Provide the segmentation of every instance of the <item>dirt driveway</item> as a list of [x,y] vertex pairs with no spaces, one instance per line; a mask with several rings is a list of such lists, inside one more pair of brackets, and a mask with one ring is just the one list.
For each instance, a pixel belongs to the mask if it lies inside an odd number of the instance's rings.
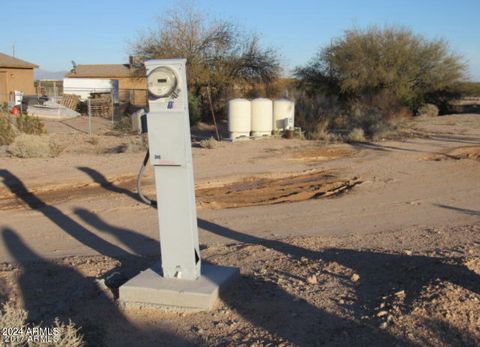
[[[200,224],[200,240],[203,245],[226,244],[236,241],[221,233],[204,227],[206,221],[244,233],[269,239],[313,235],[342,236],[394,231],[412,226],[452,226],[472,223],[480,220],[480,163],[478,156],[480,141],[480,116],[457,115],[416,121],[413,127],[418,136],[404,140],[373,143],[325,145],[308,141],[275,139],[224,144],[221,148],[211,149],[193,148]],[[16,230],[39,255],[49,258],[76,255],[105,254],[95,243],[98,238],[115,246],[115,252],[134,252],[140,255],[153,255],[157,253],[158,230],[156,212],[139,201],[135,193],[135,175],[144,153],[77,153],[73,143],[62,156],[54,159],[22,159],[2,158],[0,194],[0,225]],[[135,249],[119,235],[119,230],[139,237],[142,242],[136,242]],[[12,261],[11,252],[0,243],[0,261]],[[145,193],[153,193],[152,179],[147,177],[145,184]],[[111,137],[103,136],[100,145],[108,145]],[[74,134],[83,145],[85,135]],[[58,133],[71,141],[72,134]]]
[[[22,159],[0,158],[0,303],[9,300],[27,311],[29,320],[50,327],[55,317],[76,323],[87,344],[95,346],[304,346],[317,345],[340,346],[479,346],[480,339],[480,116],[458,115],[431,119],[417,119],[409,130],[416,135],[402,140],[373,143],[325,145],[316,142],[276,139],[226,144],[213,150],[194,148],[197,202],[203,262],[240,267],[241,276],[211,311],[189,313],[119,307],[115,298],[118,275],[125,280],[157,261],[159,248],[156,211],[140,202],[135,193],[135,175],[143,156],[141,152],[117,153],[119,148],[127,148],[129,139],[102,135],[94,141],[68,126],[53,123],[48,125],[66,145],[65,153],[54,159]],[[145,178],[145,193],[153,194],[152,178]],[[81,126],[81,119],[70,125]]]

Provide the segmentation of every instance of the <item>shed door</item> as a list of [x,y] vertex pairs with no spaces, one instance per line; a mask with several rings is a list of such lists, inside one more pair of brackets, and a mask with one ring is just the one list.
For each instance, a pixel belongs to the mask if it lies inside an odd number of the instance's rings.
[[0,71],[0,103],[3,103],[8,102],[7,80],[7,73],[4,71]]

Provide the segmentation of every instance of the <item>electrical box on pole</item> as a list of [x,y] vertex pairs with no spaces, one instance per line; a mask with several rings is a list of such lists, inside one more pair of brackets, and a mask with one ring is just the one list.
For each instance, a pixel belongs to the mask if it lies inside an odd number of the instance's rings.
[[154,170],[160,231],[160,239],[163,275],[168,278],[197,279],[200,275],[201,267],[198,237],[191,146],[187,86],[185,66],[186,61],[182,59],[173,60],[155,60],[146,62],[149,105],[150,109],[147,118],[150,160]]
[[[185,59],[162,59],[145,62],[148,88],[149,112],[146,117],[149,146],[149,156],[154,173],[157,199],[156,203],[160,230],[161,263],[141,273],[121,286],[119,290],[120,301],[127,303],[149,304],[197,309],[207,309],[212,307],[222,287],[239,273],[238,268],[210,265],[201,265],[195,198],[195,190],[192,157]],[[139,190],[142,200],[149,201],[141,195]],[[139,175],[139,182],[141,177],[142,169]]]

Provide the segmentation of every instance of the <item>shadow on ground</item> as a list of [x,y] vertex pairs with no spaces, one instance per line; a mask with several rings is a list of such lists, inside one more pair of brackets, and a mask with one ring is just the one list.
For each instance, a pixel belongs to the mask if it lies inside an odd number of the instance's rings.
[[137,194],[129,190],[119,187],[115,185],[106,178],[103,174],[96,170],[88,167],[77,167],[77,169],[83,172],[92,178],[91,179],[97,183],[103,188],[109,191],[125,195],[139,202],[142,202]]
[[[423,287],[440,279],[453,283],[476,293],[480,293],[480,276],[464,266],[460,259],[446,259],[423,256],[413,256],[346,249],[328,249],[321,251],[315,251],[292,245],[276,240],[270,240],[244,234],[208,221],[199,219],[199,226],[205,230],[241,243],[261,245],[299,260],[304,256],[311,261],[335,262],[351,269],[360,276],[361,281],[359,286],[354,286],[357,300],[351,307],[356,321],[342,320],[291,296],[272,283],[249,277],[243,277],[238,285],[244,290],[235,289],[222,297],[228,304],[235,308],[247,319],[299,345],[308,345],[327,344],[342,345],[354,342],[358,345],[410,345],[408,341],[398,339],[377,328],[363,324],[359,321],[362,316],[375,314],[375,310],[386,296],[391,296],[404,289],[406,296],[404,311],[408,313],[412,308],[414,301],[419,298]],[[457,328],[451,326],[446,327],[437,322],[432,322],[431,326],[437,336],[445,336],[445,330],[453,331]],[[467,340],[475,342],[475,338],[463,332],[459,332]],[[357,340],[353,336],[362,331]],[[457,341],[447,341],[446,344],[457,343]],[[295,307],[291,312],[287,308]],[[292,306],[292,301],[297,303]]]
[[72,267],[60,264],[44,259],[30,249],[14,230],[5,227],[1,232],[3,241],[11,254],[18,262],[21,269],[21,273],[17,281],[24,307],[28,312],[28,321],[40,324],[44,327],[51,327],[56,316],[65,322],[71,321],[81,328],[81,332],[84,336],[87,346],[132,346],[136,345],[149,346],[158,346],[161,342],[173,346],[187,346],[195,344],[175,334],[158,328],[153,331],[142,330],[133,325],[118,308],[116,303],[104,292],[100,289],[94,279],[85,277]]
[[434,204],[434,206],[458,212],[464,214],[474,216],[480,216],[480,211],[462,208],[452,206],[448,205],[440,204]]
[[[89,346],[100,346],[107,345],[130,346],[136,345],[157,346],[161,343],[176,346],[194,345],[193,343],[173,333],[157,329],[151,331],[138,329],[128,321],[112,299],[101,290],[94,278],[87,278],[73,268],[43,258],[33,251],[12,228],[2,228],[1,235],[9,253],[22,269],[18,284],[29,321],[41,323],[49,327],[56,316],[65,321],[71,320],[83,328],[82,332],[85,336]],[[122,266],[109,272],[113,273],[119,271],[129,277],[150,265],[154,261],[137,254],[133,254],[99,237],[55,207],[45,203],[28,190],[20,179],[7,170],[1,169],[0,175],[5,185],[32,209],[41,206],[38,210],[48,219],[78,241],[101,254],[118,260]],[[103,231],[112,234],[136,253],[140,253],[146,249],[139,246],[146,243],[159,250],[158,241],[143,236],[131,230],[115,227],[108,224],[94,214],[84,209],[78,209],[74,212],[83,220]]]
[[[247,235],[199,218],[199,226],[208,231],[242,243],[262,245],[294,258],[306,257],[312,261],[323,261],[336,262],[350,268],[360,275],[361,285],[355,288],[357,301],[352,307],[355,320],[345,319],[292,295],[274,283],[249,275],[243,275],[230,291],[222,295],[223,301],[254,326],[267,330],[271,335],[281,337],[296,345],[340,345],[411,346],[415,344],[368,324],[362,323],[359,319],[362,315],[371,314],[378,305],[381,298],[404,289],[408,298],[405,309],[409,310],[414,300],[419,297],[422,287],[438,278],[449,281],[477,293],[480,293],[480,277],[454,259],[447,260],[423,256],[412,256],[345,249],[330,249],[315,251],[278,241]],[[117,345],[187,345],[192,343],[170,332],[157,329],[153,332],[141,331],[130,323],[117,308],[114,302],[100,291],[93,279],[87,278],[74,269],[43,259],[30,249],[14,230],[6,228],[2,232],[3,240],[12,256],[20,263],[23,270],[18,282],[30,319],[48,322],[55,316],[59,316],[64,320],[70,319],[84,327],[90,346],[101,346],[106,336],[113,333],[108,329],[113,325],[121,337]],[[28,206],[43,206],[39,210],[44,216],[80,242],[104,255],[115,258],[126,264],[145,259],[120,248],[94,234],[58,209],[46,204],[28,190],[20,180],[7,170],[0,170],[0,176],[6,184],[16,188],[12,189]],[[156,242],[130,230],[110,225],[94,214],[84,209],[76,209],[75,214],[84,221],[102,231],[109,233],[136,252],[140,252],[138,244]],[[455,327],[431,321],[431,328],[455,332]],[[121,194],[126,193],[109,184],[105,188]],[[57,295],[50,298],[51,288],[55,288]],[[67,279],[59,284],[60,273]],[[473,337],[466,336],[467,341],[475,341]],[[89,315],[81,314],[90,308]],[[248,336],[249,331],[243,331],[244,336]]]

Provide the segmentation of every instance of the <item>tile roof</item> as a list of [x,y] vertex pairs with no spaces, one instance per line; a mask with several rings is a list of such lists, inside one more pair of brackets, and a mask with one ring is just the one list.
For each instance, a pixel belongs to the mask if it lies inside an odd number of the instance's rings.
[[130,68],[128,64],[94,64],[90,65],[77,65],[74,73],[72,69],[72,71],[66,75],[66,77],[73,78],[71,77],[92,78],[101,78],[130,77],[134,76],[134,71]]
[[33,64],[23,60],[4,54],[0,52],[0,67],[7,68],[7,67],[16,68],[38,68],[38,65]]

